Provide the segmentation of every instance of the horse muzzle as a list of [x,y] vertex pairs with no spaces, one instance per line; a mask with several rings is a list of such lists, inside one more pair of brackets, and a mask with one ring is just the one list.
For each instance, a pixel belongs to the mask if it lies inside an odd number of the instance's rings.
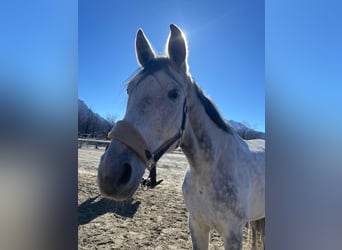
[[127,146],[121,143],[116,141],[112,141],[106,152],[105,152],[101,158],[98,170],[98,174],[97,179],[99,188],[102,195],[107,198],[119,201],[127,200],[134,194],[139,185],[145,170],[145,166],[135,153],[130,150]]

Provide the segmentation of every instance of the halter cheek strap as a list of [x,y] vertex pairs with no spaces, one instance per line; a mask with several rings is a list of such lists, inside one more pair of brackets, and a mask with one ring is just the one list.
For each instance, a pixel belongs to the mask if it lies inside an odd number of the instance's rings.
[[156,163],[169,148],[177,141],[182,138],[185,127],[186,122],[187,110],[186,99],[183,108],[183,116],[181,125],[180,129],[176,134],[161,145],[158,149],[154,151],[150,150],[147,144],[142,136],[136,128],[129,123],[123,120],[117,122],[114,128],[109,132],[108,136],[110,139],[114,139],[124,144],[137,154],[137,155],[144,163],[147,169],[150,170],[154,167]]

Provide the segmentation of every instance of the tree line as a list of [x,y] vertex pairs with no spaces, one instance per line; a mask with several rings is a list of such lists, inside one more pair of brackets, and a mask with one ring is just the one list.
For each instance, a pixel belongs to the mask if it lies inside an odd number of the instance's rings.
[[78,138],[90,138],[103,139],[107,139],[107,133],[111,130],[115,123],[115,116],[109,114],[106,119],[102,117],[98,114],[94,112],[85,104],[83,100],[78,99]]

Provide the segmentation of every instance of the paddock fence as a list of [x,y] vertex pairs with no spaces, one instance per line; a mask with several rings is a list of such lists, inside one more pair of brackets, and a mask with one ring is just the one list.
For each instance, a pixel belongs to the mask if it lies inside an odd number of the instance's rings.
[[96,148],[94,149],[99,149],[101,147],[107,147],[108,144],[110,144],[110,140],[100,140],[89,138],[78,138],[78,148],[94,146]]

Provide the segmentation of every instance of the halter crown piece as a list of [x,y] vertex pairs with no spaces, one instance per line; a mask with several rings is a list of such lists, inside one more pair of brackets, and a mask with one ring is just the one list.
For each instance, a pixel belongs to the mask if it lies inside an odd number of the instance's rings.
[[137,155],[144,163],[146,168],[150,171],[154,167],[157,162],[162,156],[173,144],[179,140],[178,145],[180,145],[183,134],[185,128],[187,112],[187,108],[186,99],[185,99],[183,107],[183,116],[181,126],[178,132],[159,147],[157,150],[153,151],[148,147],[143,137],[136,128],[129,123],[123,120],[118,121],[112,130],[109,132],[108,137],[113,140],[114,139],[124,144],[137,154]]

